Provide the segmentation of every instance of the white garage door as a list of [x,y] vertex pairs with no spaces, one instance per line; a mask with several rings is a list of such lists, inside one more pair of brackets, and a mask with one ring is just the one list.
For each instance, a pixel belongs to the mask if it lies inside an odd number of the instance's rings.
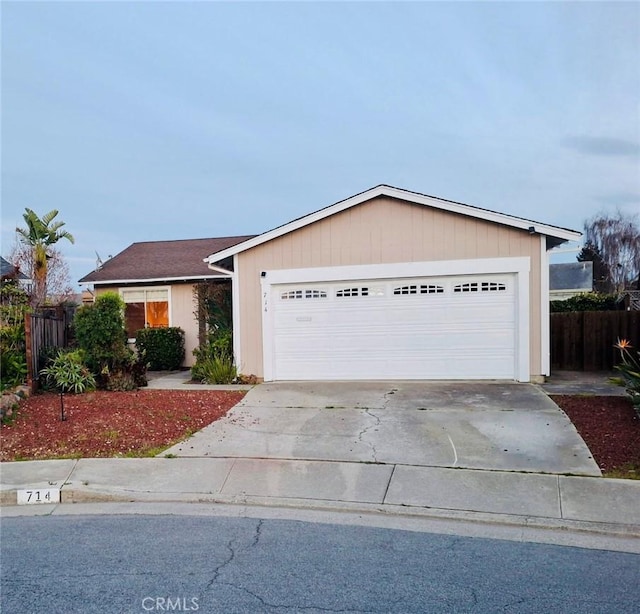
[[516,375],[516,290],[515,275],[474,275],[299,284],[280,284],[271,286],[272,330],[271,343],[273,380],[473,379],[514,379]]

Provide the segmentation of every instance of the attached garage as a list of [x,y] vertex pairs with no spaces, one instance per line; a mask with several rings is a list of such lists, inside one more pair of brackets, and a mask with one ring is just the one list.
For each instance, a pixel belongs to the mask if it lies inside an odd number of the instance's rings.
[[356,280],[319,284],[274,285],[271,290],[273,333],[266,346],[272,353],[272,379],[286,380],[387,379],[499,378],[514,379],[516,374],[515,299],[513,275],[437,277]]
[[557,245],[580,236],[577,232],[386,186],[377,187],[285,225],[226,250],[209,255],[208,264],[220,271],[220,261],[233,256],[234,353],[241,372],[267,380],[498,379],[529,381],[548,374],[548,251]]
[[[483,263],[487,272],[478,273],[478,263],[462,261],[375,266],[376,277],[365,277],[373,271],[371,266],[342,267],[308,270],[285,270],[268,272],[262,277],[263,294],[269,301],[263,316],[265,374],[271,380],[472,379],[519,379],[528,372],[528,331],[520,329],[519,323],[527,320],[527,300],[516,300],[528,287],[528,263],[523,259],[492,259]],[[438,274],[438,270],[455,271],[452,275]]]

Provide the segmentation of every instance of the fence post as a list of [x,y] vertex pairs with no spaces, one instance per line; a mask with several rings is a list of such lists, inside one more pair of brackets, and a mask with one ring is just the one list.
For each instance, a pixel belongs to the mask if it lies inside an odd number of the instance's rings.
[[25,349],[27,368],[27,384],[32,394],[35,393],[35,383],[33,363],[32,336],[32,317],[31,313],[26,313],[24,322],[25,330]]

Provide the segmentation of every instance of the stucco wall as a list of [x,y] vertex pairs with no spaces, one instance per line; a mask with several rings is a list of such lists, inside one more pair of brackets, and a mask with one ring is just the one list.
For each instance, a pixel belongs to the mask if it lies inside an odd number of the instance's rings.
[[171,304],[170,319],[171,325],[181,327],[185,332],[185,358],[183,366],[191,366],[196,363],[193,354],[193,350],[198,347],[198,327],[196,318],[194,314],[195,306],[193,295],[193,290],[194,286],[191,284],[177,284],[171,286]]
[[530,315],[531,335],[530,354],[531,376],[539,376],[541,371],[540,315],[540,237],[520,230],[386,197],[378,197],[237,255],[237,264],[240,282],[239,295],[241,361],[239,366],[242,373],[263,376],[260,272],[266,270],[302,268],[320,266],[347,265],[524,256],[531,258],[530,289]]

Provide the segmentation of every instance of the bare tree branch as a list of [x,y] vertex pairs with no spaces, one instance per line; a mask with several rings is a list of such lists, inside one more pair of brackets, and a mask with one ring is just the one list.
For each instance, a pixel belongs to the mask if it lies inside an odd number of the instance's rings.
[[584,229],[585,244],[591,246],[600,256],[604,265],[604,274],[603,284],[607,292],[619,293],[637,282],[640,271],[640,227],[635,216],[626,214],[619,210],[614,215],[599,214],[585,222]]

